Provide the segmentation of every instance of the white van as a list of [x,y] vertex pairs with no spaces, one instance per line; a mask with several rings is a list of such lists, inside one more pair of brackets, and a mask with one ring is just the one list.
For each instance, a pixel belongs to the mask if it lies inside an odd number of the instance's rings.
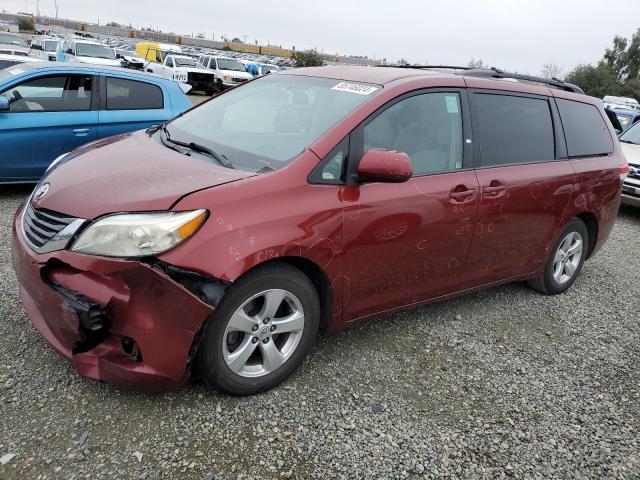
[[251,74],[247,73],[243,64],[238,60],[231,58],[207,55],[203,55],[199,57],[200,63],[206,68],[215,72],[218,80],[218,85],[220,89],[236,86],[254,78]]
[[87,40],[74,40],[69,42],[65,52],[65,59],[70,62],[87,63],[105,66],[122,66],[121,60],[117,58],[116,54],[114,49],[95,41]]
[[34,36],[31,42],[31,46],[29,54],[31,56],[43,60],[56,61],[56,55],[58,42],[57,38],[41,36]]

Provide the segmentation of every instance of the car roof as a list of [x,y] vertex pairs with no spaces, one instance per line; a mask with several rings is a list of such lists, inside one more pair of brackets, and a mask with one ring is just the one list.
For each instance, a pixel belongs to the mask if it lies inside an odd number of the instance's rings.
[[58,72],[63,71],[75,72],[82,71],[97,71],[103,73],[117,73],[123,76],[130,76],[154,78],[154,79],[176,83],[175,81],[166,77],[151,73],[130,69],[112,66],[105,66],[93,64],[72,63],[60,62],[29,62],[21,65],[21,68],[26,68],[32,71],[50,70]]
[[383,85],[404,78],[424,76],[434,77],[433,76],[451,77],[453,74],[432,70],[385,67],[386,68],[371,66],[325,66],[321,67],[307,67],[284,71],[279,73],[281,75],[297,75],[332,78],[348,81],[362,82]]

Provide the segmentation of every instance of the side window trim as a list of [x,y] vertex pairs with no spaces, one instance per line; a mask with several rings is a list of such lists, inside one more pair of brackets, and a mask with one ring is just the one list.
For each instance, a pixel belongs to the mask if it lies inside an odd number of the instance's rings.
[[52,110],[44,112],[39,110],[29,111],[10,111],[6,113],[15,114],[44,113],[73,113],[93,111],[97,110],[99,90],[98,83],[99,77],[93,74],[63,73],[58,73],[30,76],[16,82],[0,92],[0,95],[8,91],[19,87],[25,83],[31,81],[54,77],[66,77],[64,89],[66,91],[69,77],[76,76],[81,76],[90,77],[92,86],[90,106],[89,109],[83,110]]
[[[483,169],[504,167],[540,163],[550,163],[554,161],[566,160],[566,145],[564,135],[555,103],[551,96],[532,94],[502,90],[482,89],[474,88],[468,90],[472,126],[473,130],[473,164],[475,169]],[[528,98],[546,101],[550,111],[554,140],[554,160],[495,165],[481,165],[480,137],[476,97],[476,95],[498,95],[503,96]]]
[[413,178],[459,172],[474,169],[473,158],[474,158],[473,149],[474,145],[473,138],[472,123],[467,88],[457,87],[448,88],[446,87],[435,87],[433,88],[423,88],[405,93],[389,101],[379,108],[369,116],[351,132],[351,138],[347,169],[346,182],[349,186],[357,184],[354,179],[357,167],[364,153],[364,127],[389,108],[398,103],[414,96],[432,93],[455,93],[459,95],[462,121],[462,142],[463,147],[462,156],[462,168],[454,171],[439,172],[416,175]]

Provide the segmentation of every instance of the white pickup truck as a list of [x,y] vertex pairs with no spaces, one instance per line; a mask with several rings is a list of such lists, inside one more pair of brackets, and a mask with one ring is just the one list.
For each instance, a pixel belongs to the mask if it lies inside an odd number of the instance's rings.
[[208,95],[212,95],[216,92],[217,86],[216,77],[215,73],[202,67],[192,57],[181,55],[170,54],[165,56],[163,63],[148,63],[145,67],[146,71],[170,78],[177,81],[186,83],[192,86],[193,90],[198,90],[203,91]]

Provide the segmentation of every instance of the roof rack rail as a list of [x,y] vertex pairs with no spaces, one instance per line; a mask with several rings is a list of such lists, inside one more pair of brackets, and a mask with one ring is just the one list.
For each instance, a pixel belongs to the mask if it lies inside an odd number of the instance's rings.
[[546,78],[522,74],[506,72],[496,68],[492,68],[488,69],[469,69],[464,71],[463,75],[468,76],[504,79],[513,79],[548,85],[556,88],[575,93],[584,94],[584,91],[579,86],[565,82],[554,77],[550,79]]
[[[435,69],[439,69],[460,70],[462,72],[456,72],[456,74],[467,76],[502,79],[512,79],[521,80],[529,82],[545,84],[563,90],[580,94],[584,94],[584,92],[579,86],[565,82],[557,78],[553,77],[551,79],[521,74],[506,72],[494,67],[488,68],[478,68],[457,66],[435,65],[399,65],[395,68]],[[387,67],[393,67],[393,65],[381,65]]]

